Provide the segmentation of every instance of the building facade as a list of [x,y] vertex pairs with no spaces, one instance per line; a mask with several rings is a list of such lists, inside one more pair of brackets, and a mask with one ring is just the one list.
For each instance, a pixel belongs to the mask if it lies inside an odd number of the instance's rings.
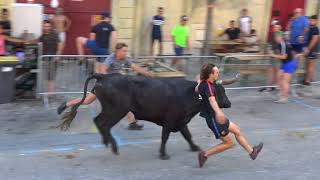
[[[173,54],[170,32],[174,25],[178,23],[180,15],[188,15],[190,18],[189,24],[191,31],[191,35],[190,39],[192,52],[189,53],[197,54],[202,46],[202,42],[206,29],[206,24],[207,0],[114,0],[79,0],[75,1],[71,0],[59,0],[59,4],[65,9],[65,14],[71,18],[73,22],[72,27],[68,33],[67,48],[68,46],[67,54],[76,54],[74,46],[74,38],[78,36],[88,36],[92,22],[92,17],[99,14],[102,11],[111,11],[113,17],[112,22],[115,26],[118,32],[119,41],[129,44],[131,55],[149,55],[150,49],[151,33],[148,28],[152,18],[156,13],[157,7],[164,7],[165,25],[163,26],[164,54]],[[249,10],[249,14],[253,19],[253,28],[256,29],[259,37],[262,41],[266,41],[268,37],[270,25],[270,21],[275,10],[279,9],[283,19],[288,19],[291,10],[298,7],[305,8],[305,15],[312,15],[317,13],[318,0],[216,0],[213,12],[212,33],[211,39],[214,39],[223,29],[227,28],[230,20],[238,20],[241,9],[246,8]],[[16,2],[27,2],[27,0],[0,0],[0,4],[1,8],[9,8],[11,3]],[[35,3],[43,3],[50,4],[50,0],[34,0]],[[46,14],[55,12],[46,4]],[[286,11],[282,10],[285,7]]]

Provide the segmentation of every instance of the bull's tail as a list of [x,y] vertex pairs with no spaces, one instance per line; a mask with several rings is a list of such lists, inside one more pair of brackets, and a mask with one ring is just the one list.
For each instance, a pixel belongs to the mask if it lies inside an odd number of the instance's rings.
[[102,76],[101,74],[96,74],[89,76],[86,80],[84,88],[84,93],[82,98],[81,101],[73,106],[72,107],[70,112],[67,112],[63,114],[62,118],[62,122],[58,127],[63,131],[65,131],[69,129],[71,123],[75,117],[77,113],[77,110],[82,103],[84,102],[87,95],[87,91],[88,85],[90,80],[95,79],[100,80]]

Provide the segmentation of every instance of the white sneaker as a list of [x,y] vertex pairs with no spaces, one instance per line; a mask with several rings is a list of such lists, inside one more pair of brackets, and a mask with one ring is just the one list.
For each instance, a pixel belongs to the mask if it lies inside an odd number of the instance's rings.
[[274,101],[276,103],[282,104],[286,104],[288,102],[288,98],[284,97],[282,97],[278,100]]

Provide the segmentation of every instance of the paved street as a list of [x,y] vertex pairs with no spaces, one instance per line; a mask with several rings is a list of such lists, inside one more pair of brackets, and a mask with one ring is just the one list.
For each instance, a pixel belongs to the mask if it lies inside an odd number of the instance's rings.
[[[198,168],[197,161],[197,153],[190,152],[186,143],[180,134],[172,134],[167,146],[171,159],[166,161],[158,159],[158,153],[161,129],[153,124],[141,121],[145,126],[144,131],[127,131],[127,120],[122,121],[112,130],[120,146],[120,155],[116,156],[111,153],[109,148],[105,148],[100,142],[100,137],[95,128],[91,119],[99,110],[98,104],[80,109],[79,113],[69,132],[61,132],[54,127],[59,123],[59,118],[55,113],[55,108],[59,100],[53,101],[48,109],[44,108],[40,101],[26,101],[0,105],[0,143],[0,179],[44,179],[48,180],[63,179],[211,179],[302,179],[317,179],[319,175],[318,170],[320,163],[320,147],[319,143],[320,133],[320,105],[319,84],[313,87],[314,93],[312,97],[298,98],[292,98],[287,105],[279,105],[272,102],[275,96],[268,94],[260,94],[253,90],[232,90],[228,91],[233,104],[231,109],[225,111],[231,120],[238,123],[248,140],[253,144],[263,141],[265,145],[260,157],[255,161],[251,160],[238,144],[234,149],[210,158],[202,169]],[[203,118],[195,117],[190,124],[190,129],[196,143],[205,149],[220,142],[213,138],[212,134],[207,127]]]

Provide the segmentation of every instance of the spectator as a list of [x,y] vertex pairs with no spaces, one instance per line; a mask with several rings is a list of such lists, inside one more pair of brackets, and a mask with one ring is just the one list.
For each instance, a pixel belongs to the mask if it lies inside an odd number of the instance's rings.
[[[279,59],[273,58],[271,58],[271,64],[269,68],[268,66],[267,81],[267,86],[279,85],[279,73],[280,63]],[[277,46],[278,43],[276,42],[275,37],[276,34],[281,32],[281,27],[280,23],[277,23],[273,25],[272,34],[272,38],[270,44],[271,44],[270,53],[271,54],[279,54]],[[275,90],[275,88],[273,87],[269,87],[267,88],[263,88],[259,90],[259,92],[268,91],[270,92]]]
[[2,11],[0,25],[2,25],[3,30],[5,35],[6,35],[10,36],[11,32],[11,23],[9,19],[9,11],[6,9],[2,9]]
[[[110,23],[111,19],[111,14],[108,12],[106,12],[101,14],[102,17],[102,21],[98,24],[93,27],[91,31],[89,39],[84,37],[78,37],[76,40],[77,48],[79,56],[80,55],[84,55],[84,47],[85,47],[91,50],[91,52],[95,55],[109,55],[110,49],[110,38],[111,36],[112,50],[116,42],[116,31],[112,24]],[[101,58],[96,69],[96,73],[101,73],[103,69],[102,62],[105,60]]]
[[250,36],[250,32],[252,28],[252,17],[248,16],[248,9],[243,9],[241,12],[241,14],[239,20],[240,29],[243,36]]
[[11,37],[5,34],[5,30],[1,24],[0,25],[0,56],[4,56],[7,55],[6,48],[5,49],[6,43],[6,41],[13,42],[21,43],[25,43],[26,41],[19,39]]
[[31,41],[36,39],[34,34],[33,33],[29,33],[29,31],[28,30],[24,30],[22,34],[21,33],[20,38],[27,41]]
[[[53,27],[51,22],[47,20],[43,22],[43,32],[40,38],[39,37],[39,42],[41,42],[43,46],[43,55],[61,55],[61,45],[60,40],[57,33],[53,30]],[[47,58],[46,61],[48,69],[47,70],[48,88],[48,92],[52,92],[54,88],[54,81],[56,74],[57,63],[55,59],[51,58]]]
[[258,46],[259,39],[256,33],[256,31],[257,30],[253,29],[252,28],[250,36],[244,37],[244,41],[245,45],[244,52],[249,53],[255,53],[259,52],[259,44]]
[[307,58],[306,69],[306,76],[304,82],[305,85],[309,85],[313,78],[315,65],[317,57],[318,51],[319,34],[319,30],[317,26],[318,22],[318,16],[316,15],[314,15],[310,17],[310,22],[309,31],[307,37],[307,46],[305,49],[304,53]]
[[294,10],[294,14],[292,18],[288,27],[289,27],[290,35],[290,43],[294,54],[302,53],[304,44],[306,43],[306,37],[309,25],[309,22],[307,17],[305,16],[303,16],[303,9],[299,8],[298,8]]
[[66,40],[66,33],[70,27],[71,25],[71,21],[67,16],[63,15],[63,9],[61,8],[57,8],[56,13],[53,18],[53,21],[54,27],[59,36],[59,37],[61,44],[61,52],[62,54],[65,46]]
[[[186,15],[182,15],[180,19],[180,24],[176,25],[172,30],[171,34],[172,36],[172,40],[174,45],[174,49],[176,56],[182,56],[184,52],[184,49],[189,47],[189,42],[190,30],[188,26],[187,27],[188,18]],[[175,58],[177,59],[173,59],[172,64],[172,65],[177,67],[178,70],[182,70],[182,64],[181,59]]]
[[155,41],[158,41],[159,49],[159,54],[162,54],[163,50],[162,37],[162,29],[161,29],[164,23],[165,18],[164,18],[163,14],[164,8],[162,7],[158,7],[158,14],[155,16],[153,16],[151,24],[152,28],[151,35],[151,46],[150,51],[151,49],[151,55],[153,55],[154,45]]
[[296,71],[297,67],[297,63],[291,51],[291,49],[288,45],[284,40],[282,31],[275,34],[275,40],[277,44],[277,52],[279,52],[280,53],[271,54],[271,57],[281,60],[282,62],[280,74],[280,83],[279,81],[280,89],[280,96],[279,100],[275,101],[277,103],[287,103],[289,94],[290,84],[291,78],[293,73]]
[[235,26],[235,22],[236,21],[232,20],[229,22],[229,26],[231,27],[228,28],[221,34],[218,36],[220,37],[226,34],[227,36],[228,34],[228,39],[231,40],[235,40],[240,38],[240,29]]

